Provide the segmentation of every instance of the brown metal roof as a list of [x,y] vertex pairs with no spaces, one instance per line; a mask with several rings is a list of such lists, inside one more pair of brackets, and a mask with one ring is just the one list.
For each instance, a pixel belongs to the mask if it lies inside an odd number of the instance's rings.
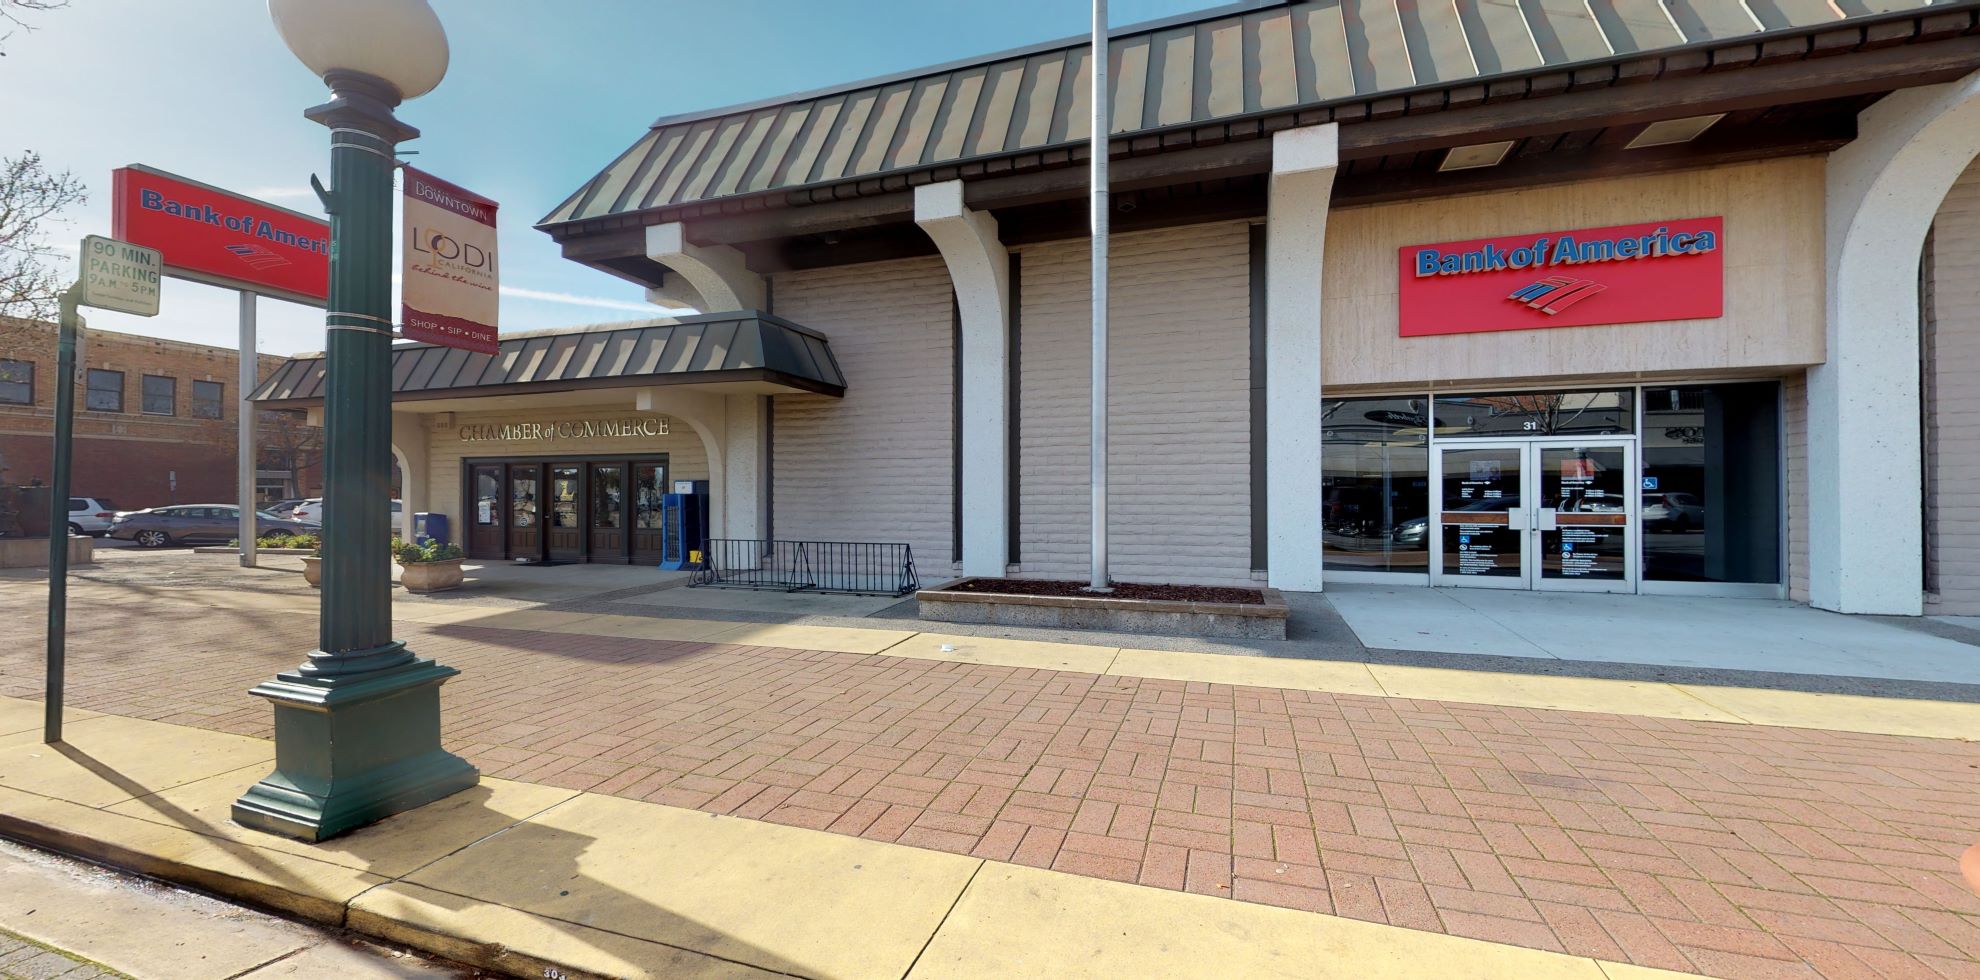
[[[1926,6],[1917,0],[1452,0],[1422,3],[1407,0],[1257,1],[1116,31],[1111,43],[1113,135],[1126,135],[1288,107],[1343,100],[1665,49]],[[542,220],[545,225],[844,180],[1083,141],[1089,136],[1089,43],[1074,39],[780,100],[658,120],[641,139]]]
[[[490,355],[431,345],[395,346],[392,351],[392,388],[395,398],[420,399],[659,384],[761,381],[841,397],[847,384],[823,334],[768,314],[746,311],[681,318],[676,321],[593,332],[551,334],[502,340],[498,354]],[[252,394],[252,400],[268,403],[314,401],[322,399],[326,364],[322,354],[289,359]]]

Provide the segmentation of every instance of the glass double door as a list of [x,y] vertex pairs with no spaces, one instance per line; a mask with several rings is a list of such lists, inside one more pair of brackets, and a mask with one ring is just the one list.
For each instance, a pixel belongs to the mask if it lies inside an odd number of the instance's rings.
[[1629,440],[1533,439],[1442,442],[1432,448],[1431,576],[1433,585],[1570,591],[1635,592],[1638,578],[1637,453]]

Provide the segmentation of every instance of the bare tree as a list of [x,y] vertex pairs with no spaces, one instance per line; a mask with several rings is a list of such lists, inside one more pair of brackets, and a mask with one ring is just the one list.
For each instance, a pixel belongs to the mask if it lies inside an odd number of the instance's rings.
[[69,171],[51,172],[44,166],[38,153],[27,151],[21,157],[0,159],[0,315],[46,320],[55,317],[62,282],[52,261],[57,252],[45,239],[42,225],[63,209],[87,200],[84,184]]
[[259,464],[261,468],[289,472],[298,492],[304,492],[303,472],[321,465],[322,428],[307,424],[305,412],[294,410],[269,409],[261,411],[257,423],[259,443]]
[[[0,46],[4,44],[17,30],[32,31],[34,27],[24,18],[25,14],[59,9],[68,5],[69,0],[0,0],[0,27],[8,28],[5,33],[0,33]],[[0,56],[4,56],[4,50],[0,50]]]

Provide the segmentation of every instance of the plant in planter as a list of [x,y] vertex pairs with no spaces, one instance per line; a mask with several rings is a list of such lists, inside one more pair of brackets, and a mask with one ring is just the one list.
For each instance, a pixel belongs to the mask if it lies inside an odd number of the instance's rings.
[[429,539],[421,543],[399,543],[395,549],[395,555],[402,568],[400,582],[409,592],[425,593],[449,590],[459,587],[465,579],[461,566],[466,554],[458,545],[441,543]]
[[321,587],[321,569],[322,553],[319,541],[313,545],[310,554],[302,558],[305,580],[311,587]]

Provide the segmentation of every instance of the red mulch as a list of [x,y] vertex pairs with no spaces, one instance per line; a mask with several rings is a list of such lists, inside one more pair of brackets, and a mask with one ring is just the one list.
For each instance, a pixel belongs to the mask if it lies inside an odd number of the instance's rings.
[[1099,598],[1245,604],[1264,604],[1262,590],[1243,588],[1164,584],[1140,584],[1116,583],[1110,593],[1085,592],[1087,583],[1070,581],[1024,580],[977,578],[957,583],[941,591],[1059,597]]

